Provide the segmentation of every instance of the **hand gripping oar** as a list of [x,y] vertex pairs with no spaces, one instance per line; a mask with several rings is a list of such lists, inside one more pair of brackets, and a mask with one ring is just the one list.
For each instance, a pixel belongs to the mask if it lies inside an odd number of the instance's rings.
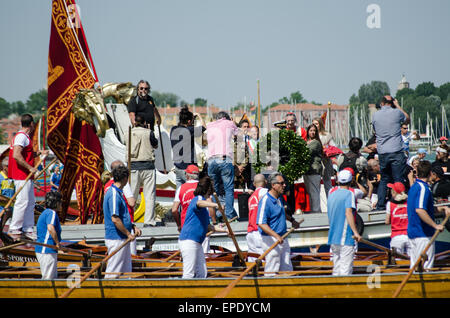
[[[409,257],[408,256],[398,252],[394,249],[392,250],[385,247],[369,241],[361,238],[359,242],[373,247],[383,251],[389,254],[405,259],[409,259]],[[353,238],[355,238],[354,235]]]
[[[416,268],[420,263],[426,254],[428,250],[434,242],[441,231],[437,230],[436,230],[434,234],[422,252],[420,256],[416,262],[413,266],[409,271],[408,273],[396,290],[393,295],[392,298],[397,298],[403,288],[404,287]],[[441,223],[445,225],[448,220],[450,216],[450,215],[446,215],[445,220]]]
[[113,256],[125,246],[135,239],[135,236],[131,236],[133,237],[130,237],[119,246],[118,248],[108,255],[100,262],[95,266],[87,273],[83,276],[77,284],[69,289],[60,296],[58,297],[61,298],[65,298],[69,296],[73,291],[76,288],[80,287],[83,282],[96,271],[104,264]]
[[[266,255],[279,244],[281,243],[278,240],[270,246],[263,254],[258,257],[256,261],[249,266],[237,279],[232,282],[225,288],[214,297],[216,298],[225,298],[244,276],[248,274],[257,264],[257,262],[263,260]],[[289,231],[284,234],[281,238],[284,240],[291,232],[295,230],[295,228],[291,228]]]
[[235,246],[237,253],[238,256],[241,262],[242,266],[246,266],[246,263],[241,250],[240,249],[235,236],[231,227],[228,221],[227,217],[219,200],[216,193],[213,194],[213,195],[218,205],[219,211],[220,211],[222,215],[226,225],[229,233]]
[[[24,181],[23,185],[17,190],[4,207],[0,214],[0,218],[2,217],[6,210],[12,203],[23,188],[25,185],[33,175],[33,172],[30,172]],[[35,166],[35,168],[37,168],[45,158],[46,156],[42,157],[44,158],[40,158]],[[37,179],[46,169],[47,168],[45,168],[39,172],[36,176]],[[51,165],[49,163],[49,165],[47,167]]]

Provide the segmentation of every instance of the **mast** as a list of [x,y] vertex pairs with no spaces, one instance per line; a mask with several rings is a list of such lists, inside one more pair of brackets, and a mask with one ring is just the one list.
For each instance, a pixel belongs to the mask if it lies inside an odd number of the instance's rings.
[[258,100],[257,119],[258,125],[261,129],[261,119],[260,98],[260,82],[258,78],[257,83],[257,90]]

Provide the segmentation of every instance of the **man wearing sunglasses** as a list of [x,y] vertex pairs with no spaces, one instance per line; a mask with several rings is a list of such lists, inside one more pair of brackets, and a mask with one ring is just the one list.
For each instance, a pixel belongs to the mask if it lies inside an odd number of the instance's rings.
[[158,110],[152,97],[149,95],[151,87],[147,80],[140,80],[137,86],[137,95],[133,98],[131,98],[128,104],[128,110],[130,119],[133,126],[135,126],[135,116],[140,115],[144,117],[145,122],[147,126],[149,125],[152,132],[154,129],[155,117],[157,125],[161,125],[161,118]]

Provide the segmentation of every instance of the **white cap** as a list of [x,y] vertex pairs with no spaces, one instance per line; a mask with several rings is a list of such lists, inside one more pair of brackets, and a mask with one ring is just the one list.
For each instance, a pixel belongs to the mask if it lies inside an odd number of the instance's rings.
[[338,173],[338,182],[342,184],[345,184],[350,182],[351,180],[352,182],[353,177],[350,171],[346,170],[343,170]]

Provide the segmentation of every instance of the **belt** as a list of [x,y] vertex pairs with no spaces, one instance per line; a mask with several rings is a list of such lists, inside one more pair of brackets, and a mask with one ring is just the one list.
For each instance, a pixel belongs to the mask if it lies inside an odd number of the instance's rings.
[[224,155],[216,155],[209,157],[208,160],[213,159],[221,159],[225,161],[227,158],[232,159],[228,156]]

